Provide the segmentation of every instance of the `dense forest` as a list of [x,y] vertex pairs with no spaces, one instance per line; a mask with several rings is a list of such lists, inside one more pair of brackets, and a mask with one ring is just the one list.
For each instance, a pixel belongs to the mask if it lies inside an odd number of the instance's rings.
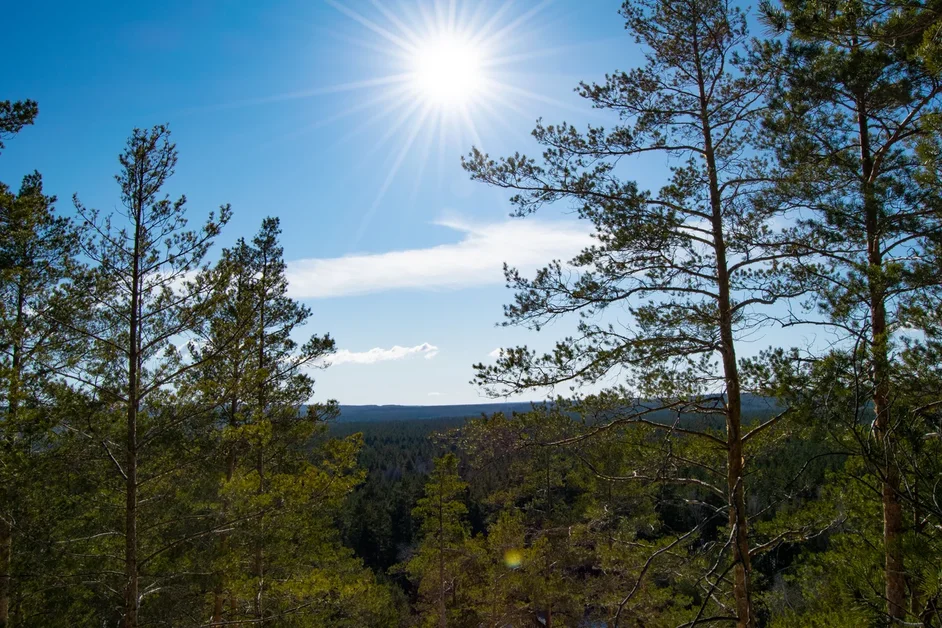
[[[523,346],[503,349],[494,363],[474,365],[474,381],[487,395],[547,399],[528,407],[478,408],[469,418],[417,416],[397,421],[339,420],[336,401],[315,402],[314,377],[336,347],[327,330],[311,334],[311,308],[289,297],[279,218],[264,218],[256,234],[218,252],[213,244],[233,215],[228,204],[207,215],[164,193],[179,158],[167,125],[133,130],[118,158],[115,213],[86,207],[77,191],[68,210],[59,209],[37,171],[0,195],[0,628],[27,626],[535,626],[942,627],[942,45],[942,4],[877,0],[768,0],[752,12],[721,0],[626,0],[617,16],[646,56],[643,64],[576,87],[586,104],[609,116],[609,127],[538,123],[532,134],[543,154],[494,158],[473,147],[462,163],[472,179],[506,191],[521,220],[549,205],[566,207],[593,227],[594,243],[572,260],[550,260],[532,276],[505,266],[511,296],[503,323],[552,335],[557,318],[577,320],[577,330],[544,354]],[[43,123],[37,102],[0,101],[0,142],[29,142],[28,125]],[[826,341],[747,352],[772,327],[815,330]],[[653,191],[632,180],[632,161],[661,158],[667,184]]]

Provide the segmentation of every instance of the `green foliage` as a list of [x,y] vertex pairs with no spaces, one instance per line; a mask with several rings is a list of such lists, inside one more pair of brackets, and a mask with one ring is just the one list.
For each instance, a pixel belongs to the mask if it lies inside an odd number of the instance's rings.
[[419,532],[422,539],[414,554],[401,568],[417,585],[420,612],[425,618],[425,624],[442,626],[453,624],[463,616],[462,607],[466,593],[461,585],[465,558],[463,546],[469,535],[469,530],[465,519],[467,508],[461,498],[468,485],[458,476],[458,458],[450,453],[434,460],[434,467],[425,486],[424,496],[418,500],[412,514],[419,522]]
[[71,359],[70,334],[57,330],[57,321],[70,320],[75,313],[63,295],[63,289],[77,272],[78,231],[68,219],[56,216],[53,207],[56,198],[44,195],[41,175],[34,173],[25,177],[17,195],[0,185],[0,270],[0,385],[3,413],[0,422],[0,586],[0,625],[5,625],[9,618],[23,616],[22,601],[30,589],[15,576],[30,573],[31,565],[45,563],[42,544],[35,540],[50,541],[50,522],[46,517],[47,505],[41,497],[47,473],[56,468],[53,427],[59,424],[48,413],[49,401],[56,394],[47,374]]
[[[794,257],[783,266],[794,289],[808,294],[805,313],[793,312],[791,322],[810,320],[825,325],[842,346],[831,355],[818,356],[817,375],[812,368],[810,384],[819,390],[816,419],[834,421],[828,435],[833,447],[862,458],[867,464],[848,471],[874,490],[860,496],[877,500],[882,506],[882,538],[869,539],[884,553],[883,587],[849,588],[870,610],[884,606],[889,621],[919,620],[935,602],[924,599],[919,585],[907,581],[906,550],[911,518],[920,529],[918,506],[913,518],[905,516],[908,487],[919,483],[913,470],[926,465],[912,437],[922,419],[911,412],[904,390],[913,383],[899,361],[899,329],[925,320],[922,311],[937,309],[942,287],[938,279],[938,237],[942,217],[937,208],[936,122],[942,102],[942,86],[924,35],[933,30],[935,9],[915,5],[892,10],[884,3],[821,1],[784,1],[781,7],[765,6],[766,20],[788,36],[784,41],[767,42],[762,52],[766,63],[778,73],[765,123],[769,145],[776,148],[778,163],[777,183],[766,200],[781,209],[791,224],[776,248]],[[847,560],[853,562],[853,544],[840,534],[831,543],[846,548]]]
[[278,219],[267,218],[251,243],[241,239],[223,254],[212,281],[218,293],[215,313],[206,326],[206,341],[199,350],[199,365],[193,372],[193,385],[207,401],[215,406],[212,442],[217,443],[206,478],[206,502],[216,518],[217,542],[207,550],[213,567],[212,592],[207,601],[213,622],[274,622],[278,625],[362,625],[390,611],[387,593],[375,586],[371,576],[341,543],[333,522],[349,491],[364,478],[355,465],[362,440],[356,435],[341,440],[320,438],[326,420],[336,414],[336,404],[305,405],[313,393],[314,380],[306,373],[335,348],[330,336],[313,336],[301,345],[294,339],[296,330],[310,318],[310,309],[288,298]]
[[[479,547],[489,548],[492,535],[498,534],[496,541],[519,552],[519,565],[513,575],[506,573],[506,558],[491,549],[490,562],[478,559],[482,591],[474,602],[481,615],[494,614],[493,605],[504,615],[577,626],[582,620],[614,623],[640,617],[649,625],[666,625],[683,616],[692,601],[673,586],[682,572],[691,575],[687,561],[681,559],[684,541],[673,543],[674,557],[661,551],[659,561],[646,562],[651,554],[672,543],[673,533],[654,507],[659,491],[645,480],[645,472],[636,465],[649,457],[641,454],[649,439],[659,434],[630,427],[609,429],[586,439],[592,428],[569,414],[544,408],[510,417],[500,414],[469,423],[462,431],[462,450],[468,452],[475,470],[472,493],[482,500],[490,523],[486,539],[475,539]],[[488,588],[497,579],[501,579],[504,598],[494,599]],[[570,441],[564,446],[548,446],[547,441]]]
[[464,419],[421,419],[412,421],[366,422],[336,422],[330,425],[329,435],[338,438],[362,432],[364,445],[359,454],[358,463],[367,474],[365,481],[354,490],[345,503],[338,522],[344,542],[369,567],[385,577],[392,566],[402,561],[418,540],[418,529],[412,516],[412,510],[420,498],[434,459],[444,453],[445,446],[434,435],[460,426]]
[[[209,419],[208,408],[189,397],[183,378],[193,366],[193,345],[185,346],[212,310],[212,295],[205,278],[204,257],[231,213],[228,206],[221,207],[218,220],[212,213],[200,231],[187,230],[186,197],[171,202],[161,191],[176,169],[177,153],[165,125],[146,130],[135,129],[119,159],[122,169],[116,177],[123,207],[116,216],[105,217],[75,200],[76,210],[88,234],[82,243],[82,254],[92,265],[86,281],[72,288],[68,297],[81,307],[85,315],[69,326],[80,339],[81,355],[59,371],[90,399],[91,409],[82,430],[73,434],[99,459],[102,494],[99,498],[102,517],[86,530],[79,545],[87,563],[81,569],[101,574],[95,590],[126,628],[136,628],[142,601],[153,592],[166,594],[179,580],[165,571],[169,558],[188,536],[177,522],[203,516],[199,509],[192,513],[175,501],[178,481],[203,455],[192,435]],[[121,592],[122,604],[113,598],[114,592]]]
[[8,100],[0,101],[0,152],[5,146],[3,141],[11,138],[17,134],[24,126],[31,125],[38,114],[38,106],[36,102],[31,100],[19,101],[12,102]]
[[[689,549],[707,549],[690,562],[705,570],[698,584],[710,583],[694,622],[706,617],[734,618],[744,628],[758,625],[750,591],[755,584],[751,563],[765,541],[750,534],[750,519],[758,515],[746,468],[778,442],[762,432],[778,421],[745,431],[742,400],[745,389],[737,356],[738,343],[769,321],[763,309],[803,293],[780,276],[780,263],[789,256],[768,246],[778,237],[777,206],[755,202],[769,182],[767,158],[757,136],[774,74],[757,65],[743,11],[725,2],[638,0],[622,3],[626,27],[646,53],[643,66],[607,75],[601,84],[581,84],[577,91],[595,107],[618,116],[611,128],[539,124],[532,134],[544,149],[541,162],[519,154],[496,161],[475,149],[463,163],[473,179],[512,191],[517,216],[525,216],[551,203],[567,202],[592,226],[595,242],[566,264],[555,259],[529,279],[513,268],[505,270],[508,285],[515,290],[514,302],[505,308],[506,324],[538,329],[563,316],[578,315],[578,333],[558,341],[553,350],[542,356],[524,346],[503,351],[496,364],[476,366],[478,383],[490,394],[517,393],[561,386],[597,385],[603,392],[573,402],[570,410],[599,425],[579,436],[539,442],[543,446],[564,445],[592,438],[605,430],[635,423],[641,443],[633,477],[639,482],[667,487],[661,498],[673,499],[676,486],[703,489],[720,501],[709,516],[674,520]],[[671,160],[669,183],[650,192],[622,178],[621,162],[657,153]],[[695,429],[653,421],[651,415],[662,410],[713,415],[725,429]],[[714,536],[725,514],[729,541],[721,545]],[[669,504],[661,516],[673,519]],[[651,557],[664,554],[654,545]]]

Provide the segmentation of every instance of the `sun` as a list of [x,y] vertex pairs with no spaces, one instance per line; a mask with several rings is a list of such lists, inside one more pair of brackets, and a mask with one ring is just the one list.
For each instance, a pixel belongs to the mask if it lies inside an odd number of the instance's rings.
[[550,105],[559,110],[573,110],[572,105],[544,94],[542,84],[553,80],[553,72],[534,72],[534,60],[571,53],[573,46],[544,47],[542,35],[563,23],[558,11],[547,11],[557,0],[321,0],[349,19],[336,21],[335,26],[324,31],[329,38],[341,42],[330,57],[329,73],[338,70],[339,83],[315,84],[302,89],[216,105],[222,108],[268,105],[296,99],[322,99],[318,109],[326,111],[328,99],[336,99],[337,110],[292,129],[279,139],[295,139],[317,130],[355,119],[335,141],[337,146],[362,142],[359,160],[363,163],[380,160],[377,191],[373,200],[364,211],[353,241],[357,243],[386,199],[386,194],[405,173],[414,179],[408,204],[413,204],[421,182],[430,176],[429,170],[435,167],[439,189],[443,184],[444,163],[458,164],[459,158],[471,146],[487,151],[487,142],[517,134],[525,141],[520,120],[529,125],[536,116],[530,104]]
[[413,54],[411,80],[413,88],[419,97],[437,107],[450,108],[467,106],[478,97],[485,84],[484,61],[486,56],[480,46],[467,37],[456,33],[446,33],[433,36],[417,45]]
[[341,141],[370,136],[370,143],[364,154],[368,157],[385,151],[384,173],[375,198],[364,213],[354,239],[358,241],[404,168],[411,169],[413,198],[428,166],[436,166],[440,186],[444,162],[458,163],[458,154],[447,154],[459,145],[462,155],[469,145],[486,150],[486,139],[520,132],[508,118],[520,116],[532,122],[527,102],[568,106],[531,89],[540,79],[531,71],[533,59],[560,54],[566,49],[541,47],[539,19],[548,28],[544,11],[553,0],[323,0],[350,20],[332,35],[363,50],[357,55],[348,45],[343,54],[370,68],[369,74],[334,85],[305,90],[285,97],[319,97],[349,92],[358,94],[343,110],[312,125],[313,129],[354,115],[360,120]]

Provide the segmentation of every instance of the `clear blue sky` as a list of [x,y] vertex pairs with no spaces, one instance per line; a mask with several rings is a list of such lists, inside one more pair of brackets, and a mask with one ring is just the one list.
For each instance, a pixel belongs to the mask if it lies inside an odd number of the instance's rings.
[[[572,92],[579,80],[601,80],[607,71],[635,66],[642,60],[617,13],[618,0],[495,1],[477,0],[222,2],[33,2],[6,5],[0,99],[36,99],[41,107],[37,124],[10,141],[0,160],[0,179],[13,186],[24,173],[39,169],[61,212],[71,213],[71,194],[106,212],[117,206],[116,157],[131,129],[169,122],[181,158],[168,192],[187,195],[194,224],[221,203],[232,203],[235,215],[219,244],[253,234],[266,214],[280,217],[294,294],[315,310],[308,332],[331,332],[341,350],[330,369],[318,373],[318,397],[353,403],[425,404],[478,402],[482,398],[470,383],[473,362],[487,361],[494,348],[525,343],[543,349],[569,329],[560,324],[538,335],[495,326],[512,295],[504,288],[500,268],[505,260],[529,269],[555,257],[571,257],[586,241],[585,229],[562,206],[525,220],[509,220],[506,194],[469,181],[459,159],[476,143],[495,156],[534,149],[529,133],[536,118],[579,123],[605,121]],[[665,176],[657,164],[637,163],[635,177],[649,184]],[[441,63],[450,63],[458,72],[439,75]]]

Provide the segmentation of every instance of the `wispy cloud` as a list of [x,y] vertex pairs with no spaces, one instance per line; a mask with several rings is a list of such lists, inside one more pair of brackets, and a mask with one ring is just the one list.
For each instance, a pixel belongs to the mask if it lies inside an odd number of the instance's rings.
[[426,359],[432,359],[438,354],[439,348],[429,343],[424,343],[411,347],[394,346],[388,349],[378,347],[362,352],[355,352],[344,349],[338,351],[325,359],[324,363],[335,366],[341,364],[374,364],[380,362],[399,360],[420,356]]
[[324,298],[365,294],[400,289],[450,289],[503,283],[502,264],[507,263],[524,271],[538,268],[553,259],[570,259],[593,241],[585,225],[571,221],[509,220],[497,223],[477,224],[455,218],[442,220],[435,223],[463,234],[461,241],[427,248],[319,259],[303,259],[289,262],[287,273],[293,298]]

